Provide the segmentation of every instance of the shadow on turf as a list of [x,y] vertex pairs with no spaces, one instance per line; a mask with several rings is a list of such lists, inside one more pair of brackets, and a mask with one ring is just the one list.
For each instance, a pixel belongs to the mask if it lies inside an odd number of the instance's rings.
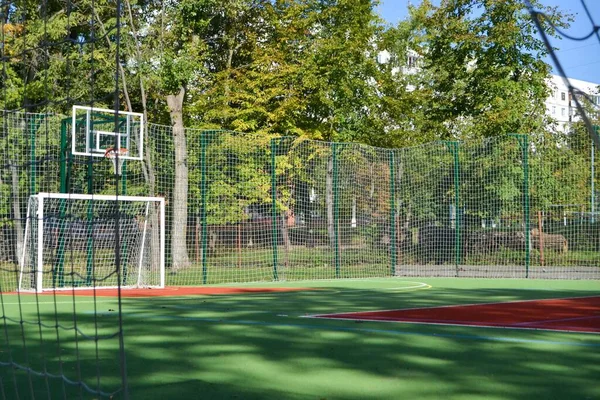
[[[466,290],[449,288],[408,293],[377,290],[331,288],[321,291],[189,298],[184,300],[163,299],[129,299],[124,303],[125,339],[129,387],[132,399],[413,399],[465,398],[524,399],[538,398],[575,399],[598,398],[600,394],[596,384],[600,371],[600,338],[596,335],[575,335],[536,331],[520,331],[370,322],[362,323],[297,318],[306,314],[464,304],[555,297],[572,297],[574,292],[503,289]],[[84,381],[95,385],[98,371],[102,377],[99,387],[112,390],[119,387],[118,344],[115,337],[96,342],[85,341],[71,330],[59,330],[60,343],[56,343],[56,328],[43,328],[41,344],[38,324],[23,325],[24,337],[19,324],[4,325],[0,361],[8,360],[6,337],[14,360],[42,371],[44,362],[51,373],[61,368],[68,377],[76,378],[78,369]],[[0,366],[0,398],[42,398],[48,389],[54,398],[98,398],[76,388],[55,382]],[[77,314],[77,326],[88,334],[94,333],[96,324],[103,335],[115,331],[117,313],[100,304],[96,314],[81,312]],[[73,326],[73,312],[62,310],[57,313],[40,313],[40,319],[52,325],[56,321]],[[599,347],[583,347],[564,345],[588,341]],[[515,341],[488,340],[484,337],[505,337]],[[74,357],[76,345],[80,354],[79,367]],[[29,320],[37,321],[37,314],[29,314]]]

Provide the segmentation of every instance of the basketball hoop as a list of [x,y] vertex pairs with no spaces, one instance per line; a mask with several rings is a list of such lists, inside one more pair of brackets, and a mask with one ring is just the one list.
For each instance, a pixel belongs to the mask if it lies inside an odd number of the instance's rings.
[[122,166],[125,160],[125,158],[128,154],[128,149],[123,147],[117,149],[110,147],[112,148],[107,149],[105,153],[106,158],[110,159],[113,164],[114,171],[115,175],[120,176],[121,172]]

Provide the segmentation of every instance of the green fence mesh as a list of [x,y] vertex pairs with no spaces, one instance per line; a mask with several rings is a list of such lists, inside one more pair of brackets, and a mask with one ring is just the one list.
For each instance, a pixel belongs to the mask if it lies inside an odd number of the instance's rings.
[[[591,143],[560,143],[543,137],[518,135],[468,142],[437,142],[411,148],[385,149],[350,143],[328,143],[298,138],[265,136],[257,134],[186,129],[185,180],[176,182],[175,150],[172,127],[147,124],[144,161],[126,160],[119,183],[122,194],[137,196],[164,196],[167,204],[167,285],[197,285],[231,282],[407,276],[435,276],[600,279],[600,225],[595,195]],[[69,119],[55,115],[5,113],[0,136],[3,163],[0,172],[0,261],[3,265],[1,280],[3,290],[17,287],[15,276],[23,246],[27,202],[30,195],[40,192],[58,192],[114,194],[114,177],[111,160],[71,155]]]

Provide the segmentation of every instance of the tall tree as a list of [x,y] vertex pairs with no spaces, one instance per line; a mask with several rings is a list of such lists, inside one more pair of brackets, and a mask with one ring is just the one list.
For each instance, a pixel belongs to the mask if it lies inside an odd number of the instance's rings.
[[[528,132],[544,129],[546,123],[544,102],[548,94],[546,81],[551,68],[543,60],[546,50],[524,5],[520,0],[445,0],[435,7],[430,0],[425,0],[419,6],[410,8],[410,17],[396,28],[398,38],[406,48],[416,52],[419,64],[419,71],[409,77],[411,86],[410,92],[406,97],[407,105],[402,111],[409,109],[413,129],[421,137],[431,140],[431,131],[439,139],[459,139],[473,137],[501,135],[512,132]],[[556,25],[563,26],[568,21],[554,8],[545,7],[544,11]],[[405,134],[400,130],[396,130],[397,135]]]
[[355,140],[369,141],[369,133],[374,133],[377,119],[376,54],[373,43],[380,31],[381,25],[374,8],[377,2],[369,0],[290,0],[264,1],[247,2],[251,7],[238,5],[221,14],[214,35],[215,41],[210,46],[222,56],[210,64],[215,67],[211,88],[200,95],[194,109],[204,123],[212,123],[228,129],[260,131],[288,135],[301,135],[320,139]]
[[208,28],[214,15],[211,11],[219,3],[213,0],[184,0],[176,2],[166,2],[150,0],[140,3],[127,2],[130,26],[137,22],[138,28],[134,36],[137,40],[129,45],[137,55],[127,67],[130,74],[140,80],[137,102],[147,111],[149,104],[154,115],[160,120],[162,115],[166,115],[172,129],[174,153],[174,182],[172,190],[172,208],[173,212],[171,229],[172,267],[174,271],[189,266],[190,262],[187,247],[188,189],[188,139],[186,135],[185,122],[186,102],[198,91],[202,91],[204,87],[203,82],[206,78],[208,61]]
[[80,2],[77,7],[67,7],[63,2],[15,1],[3,3],[0,12],[3,29],[3,54],[7,57],[4,63],[2,81],[6,96],[2,97],[4,109],[22,109],[33,112],[70,112],[70,108],[73,103],[94,103],[99,106],[111,105],[114,91],[114,59],[109,50],[111,43],[101,40],[105,35],[100,20],[109,25],[109,30],[113,30],[116,10],[111,0],[98,0],[93,2]]

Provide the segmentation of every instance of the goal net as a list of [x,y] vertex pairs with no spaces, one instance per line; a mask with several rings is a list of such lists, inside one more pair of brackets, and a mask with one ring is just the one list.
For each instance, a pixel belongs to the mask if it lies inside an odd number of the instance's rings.
[[23,254],[20,263],[19,290],[39,291],[84,288],[114,288],[119,286],[132,288],[149,287],[164,287],[164,244],[165,236],[164,199],[156,197],[40,193],[29,197]]

